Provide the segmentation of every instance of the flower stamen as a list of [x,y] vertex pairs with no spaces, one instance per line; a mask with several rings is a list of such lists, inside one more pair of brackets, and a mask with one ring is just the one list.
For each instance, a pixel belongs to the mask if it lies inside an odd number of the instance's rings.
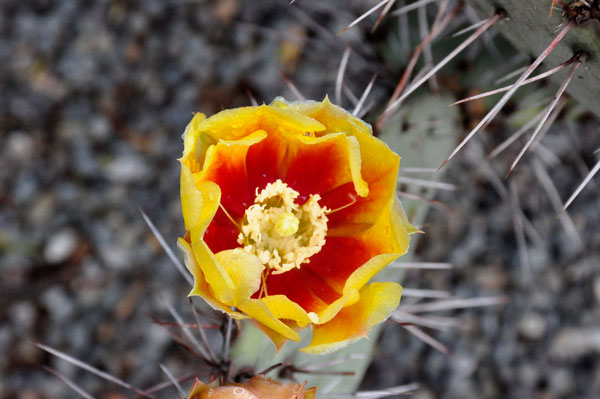
[[226,216],[238,229],[239,230],[241,230],[240,225],[240,224],[236,222],[233,218],[221,203],[219,203],[219,206],[220,208]]
[[326,213],[329,215],[330,214],[332,214],[347,208],[353,205],[358,202],[358,199],[354,196],[353,195],[352,201],[349,203],[337,208],[330,210],[328,209]]
[[270,268],[265,268],[265,269],[261,275],[261,284],[259,293],[258,297],[259,299],[268,296],[267,285],[267,279],[270,272]]
[[330,211],[326,207],[322,207],[317,203],[321,198],[318,194],[310,195],[308,200],[301,206],[294,201],[300,194],[279,179],[269,184],[261,191],[256,193],[255,203],[246,209],[244,220],[241,226],[238,241],[245,251],[255,254],[266,267],[274,274],[280,274],[295,268],[300,268],[301,264],[308,263],[311,256],[319,252],[324,245],[327,231],[327,215]]

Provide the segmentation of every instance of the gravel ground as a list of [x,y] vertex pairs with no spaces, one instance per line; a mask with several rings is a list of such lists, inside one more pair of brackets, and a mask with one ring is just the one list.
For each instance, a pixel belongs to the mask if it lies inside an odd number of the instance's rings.
[[[303,0],[290,7],[287,1],[242,2],[234,1],[24,1],[4,0],[0,5],[0,138],[0,291],[2,302],[0,309],[0,398],[36,399],[76,396],[65,385],[40,368],[46,364],[69,376],[98,398],[125,397],[119,389],[40,351],[30,343],[38,340],[142,387],[164,380],[157,363],[164,362],[173,370],[196,373],[197,364],[148,315],[169,318],[160,297],[185,309],[186,283],[178,274],[139,215],[142,207],[171,244],[182,232],[177,159],[183,149],[180,136],[195,110],[210,114],[224,108],[249,104],[249,94],[266,103],[278,95],[294,98],[278,70],[289,76],[306,97],[321,99],[327,92],[333,97],[337,69],[346,45],[353,48],[345,79],[350,90],[359,94],[374,72],[381,74],[370,98],[381,106],[394,88],[406,50],[387,53],[400,29],[385,25],[378,34],[368,35],[368,25],[334,36],[367,7],[359,1],[329,3]],[[449,166],[446,179],[462,189],[440,193],[428,219],[416,252],[422,261],[454,262],[456,270],[407,273],[406,287],[447,290],[462,297],[505,294],[511,299],[507,305],[454,313],[463,329],[433,334],[451,350],[452,356],[441,355],[397,326],[385,330],[377,357],[363,385],[370,389],[417,381],[423,385],[414,398],[600,398],[600,300],[598,187],[592,182],[570,209],[570,220],[558,218],[543,176],[546,172],[560,198],[567,198],[595,162],[593,152],[600,144],[597,121],[570,103],[535,151],[507,181],[501,179],[518,149],[489,163],[483,156],[510,133],[507,117],[490,126],[489,134],[473,143]],[[515,232],[515,197],[531,224],[520,252]],[[440,81],[459,95],[467,92],[468,75],[454,79],[449,71]],[[450,71],[461,74],[486,49],[480,46]],[[482,115],[474,107],[461,108],[465,128]]]

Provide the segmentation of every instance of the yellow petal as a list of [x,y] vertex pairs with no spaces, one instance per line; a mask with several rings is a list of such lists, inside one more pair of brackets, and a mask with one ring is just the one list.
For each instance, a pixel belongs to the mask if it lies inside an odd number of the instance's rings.
[[399,199],[396,198],[394,205],[394,209],[396,213],[400,219],[400,223],[405,230],[407,234],[423,233],[423,232],[410,223],[407,216],[405,211],[402,206]]
[[278,106],[267,106],[267,108],[278,124],[280,131],[290,130],[299,133],[321,131],[325,129],[325,126],[318,121],[310,117],[291,109]]
[[334,318],[344,307],[352,305],[359,300],[359,293],[362,287],[376,274],[401,255],[396,252],[391,254],[383,254],[375,256],[354,271],[347,279],[343,289],[343,293],[341,297],[329,305],[324,310],[319,313],[319,323],[326,323]]
[[243,107],[222,111],[197,124],[192,125],[192,137],[199,137],[201,133],[205,133],[218,140],[237,140],[248,135],[250,133],[262,128],[268,131],[274,126],[279,126],[285,130],[293,130],[299,133],[306,132],[311,132],[323,130],[324,126],[319,122],[310,117],[294,111],[277,106],[272,106],[263,105],[257,106]]
[[[387,207],[381,213],[375,224],[368,229],[352,236],[359,238],[377,250],[381,254],[373,257],[355,270],[345,281],[342,289],[342,296],[330,304],[319,313],[319,323],[325,323],[332,319],[345,307],[353,305],[359,298],[358,292],[374,276],[388,265],[407,251],[409,243],[409,235],[404,225],[409,222],[404,222],[401,216],[394,207],[396,203],[395,196],[389,199]],[[332,287],[336,286],[335,282],[329,282]]]
[[250,106],[239,108],[224,110],[206,119],[196,127],[197,130],[208,135],[217,140],[237,140],[248,135],[250,133],[260,129],[260,125],[263,113],[260,106]]
[[260,287],[262,274],[264,266],[258,257],[239,248],[235,249],[222,251],[216,254],[216,259],[226,272],[231,279],[234,287],[234,294],[232,306],[236,306],[240,303],[250,298]]
[[219,140],[219,144],[233,145],[237,145],[250,146],[257,143],[261,141],[267,137],[267,131],[260,129],[255,131],[244,137],[234,140],[227,140],[223,139]]
[[269,309],[275,318],[291,320],[296,321],[301,328],[308,324],[317,320],[316,315],[310,315],[300,306],[286,297],[285,295],[269,295],[261,299]]
[[380,214],[382,209],[389,207],[394,203],[397,183],[397,176],[400,162],[400,158],[388,148],[386,144],[371,135],[361,131],[354,131],[353,136],[358,142],[360,147],[361,165],[361,174],[363,178],[369,185],[369,201],[362,202],[354,206],[353,215],[353,223],[374,223],[376,219]]
[[360,298],[358,302],[341,310],[336,317],[327,323],[313,326],[313,335],[311,343],[300,351],[315,354],[323,354],[335,351],[363,337],[368,337],[368,331],[378,324],[387,319],[392,311],[396,309],[400,300],[402,288],[399,284],[389,282],[381,283],[376,282],[363,287],[360,292]]
[[322,135],[334,132],[342,132],[354,135],[355,132],[360,131],[368,134],[372,134],[372,130],[370,125],[361,120],[342,108],[331,103],[327,96],[322,102],[309,101],[293,102],[288,103],[290,109],[306,115],[317,120],[325,126],[325,130],[319,131],[319,135]]
[[246,318],[246,316],[233,310],[228,306],[216,299],[205,279],[204,275],[197,262],[192,251],[191,247],[188,242],[181,238],[178,238],[178,246],[184,256],[184,261],[187,268],[194,277],[194,286],[189,295],[196,295],[201,297],[214,309],[219,310],[228,314],[235,319],[241,319]]
[[[278,353],[289,340],[279,333],[252,319],[250,319],[253,325],[261,331],[270,339],[274,346],[276,353]],[[292,328],[292,322],[283,321],[283,323],[288,324],[289,327]]]
[[408,249],[410,240],[409,233],[405,226],[410,225],[408,222],[404,222],[401,216],[394,207],[395,202],[395,198],[392,198],[389,204],[381,214],[379,218],[376,222],[370,229],[359,234],[362,239],[375,245],[379,244],[382,252],[396,253],[397,257],[406,253]]
[[190,153],[194,150],[196,146],[198,141],[199,129],[197,128],[200,123],[205,120],[206,116],[202,113],[196,113],[190,122],[186,127],[185,131],[183,135],[184,143],[184,149],[183,158],[188,157]]
[[367,197],[369,193],[368,184],[363,178],[361,174],[361,166],[362,162],[361,157],[361,152],[360,145],[358,141],[355,137],[347,136],[346,139],[348,143],[348,147],[350,167],[355,190],[358,195],[362,197]]
[[231,278],[225,269],[220,263],[204,241],[198,237],[192,229],[191,234],[192,241],[191,245],[192,251],[208,285],[209,285],[217,300],[229,306],[234,306],[235,300],[235,286]]
[[201,237],[213,218],[218,208],[220,200],[220,189],[215,183],[207,181],[199,183],[197,188],[194,177],[187,165],[181,164],[181,179],[180,186],[183,217],[186,231],[190,231],[196,227]]
[[249,299],[238,304],[238,309],[265,326],[273,330],[287,339],[295,341],[300,341],[300,337],[298,333],[281,321],[276,318],[270,311],[266,304],[258,299]]
[[192,120],[188,125],[184,134],[184,153],[180,161],[183,164],[188,166],[193,173],[199,172],[202,168],[206,154],[209,148],[217,142],[215,138],[203,131],[201,127],[205,118],[203,114],[196,114]]
[[404,221],[401,214],[399,214],[397,209],[398,208],[394,207],[388,211],[389,213],[391,236],[388,241],[396,248],[394,250],[400,252],[398,253],[404,254],[408,249],[410,241],[409,235],[415,231],[409,231],[408,228],[416,230],[408,221]]

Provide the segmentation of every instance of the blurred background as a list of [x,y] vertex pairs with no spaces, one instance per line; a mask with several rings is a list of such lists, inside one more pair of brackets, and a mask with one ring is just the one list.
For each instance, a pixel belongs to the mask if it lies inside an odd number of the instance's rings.
[[[111,0],[84,2],[65,0],[2,0],[0,12],[0,398],[35,399],[77,396],[40,366],[52,366],[99,398],[133,397],[130,393],[42,352],[30,342],[45,343],[143,388],[164,380],[159,361],[178,373],[205,376],[206,371],[150,317],[169,320],[159,295],[184,310],[188,288],[144,222],[138,209],[144,210],[173,249],[183,229],[179,199],[179,157],[183,148],[180,136],[195,111],[213,114],[221,109],[271,101],[275,96],[297,97],[285,80],[289,79],[304,97],[321,100],[327,93],[333,101],[339,66],[346,47],[351,49],[344,75],[341,105],[351,110],[375,72],[378,77],[363,107],[365,120],[374,122],[384,108],[412,53],[437,14],[435,1],[399,16],[388,15],[372,34],[379,11],[339,36],[335,35],[377,2],[369,1],[268,0],[262,1]],[[526,136],[490,162],[485,156],[531,119],[549,102],[557,87],[543,83],[522,89],[495,121],[438,174],[405,169],[400,187],[406,202],[432,195],[432,189],[413,180],[442,179],[415,246],[417,261],[452,263],[449,270],[408,270],[404,284],[406,288],[434,290],[463,298],[507,295],[510,301],[505,305],[446,312],[461,328],[429,332],[450,350],[445,355],[390,322],[384,331],[375,360],[363,383],[363,390],[415,382],[422,384],[413,398],[600,398],[600,233],[599,186],[592,180],[562,218],[556,213],[594,165],[600,142],[598,119],[575,101],[565,98],[543,138],[506,181],[503,177]],[[484,116],[498,97],[447,109],[451,101],[498,86],[497,80],[530,62],[529,56],[516,51],[493,28],[446,67],[433,82],[411,96],[380,133],[394,147],[397,138],[407,134],[453,131],[456,141]],[[464,7],[415,69],[441,58],[465,38],[451,34],[478,21],[474,11]],[[439,165],[448,154],[444,154],[411,167]],[[413,2],[397,0],[391,12]],[[574,77],[585,80],[584,67]]]

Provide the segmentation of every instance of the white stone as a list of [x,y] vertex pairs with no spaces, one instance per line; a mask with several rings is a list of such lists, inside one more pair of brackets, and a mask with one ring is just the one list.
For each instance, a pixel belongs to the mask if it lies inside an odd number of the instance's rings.
[[105,170],[110,180],[119,183],[133,183],[145,179],[149,174],[149,167],[143,160],[135,156],[120,156],[107,165]]
[[559,359],[569,359],[573,360],[589,354],[596,354],[600,353],[600,329],[596,328],[565,328],[556,335],[551,343],[550,350],[551,355]]
[[54,264],[66,261],[72,254],[77,246],[78,238],[75,232],[70,229],[64,229],[51,236],[44,249],[44,259],[47,263]]
[[7,140],[5,149],[6,155],[9,159],[20,160],[25,160],[29,159],[33,157],[34,149],[34,143],[32,139],[28,134],[21,132],[14,132],[9,136]]
[[546,321],[543,317],[536,313],[529,312],[524,314],[520,319],[518,325],[519,332],[525,337],[533,340],[542,338],[545,333],[547,325]]

